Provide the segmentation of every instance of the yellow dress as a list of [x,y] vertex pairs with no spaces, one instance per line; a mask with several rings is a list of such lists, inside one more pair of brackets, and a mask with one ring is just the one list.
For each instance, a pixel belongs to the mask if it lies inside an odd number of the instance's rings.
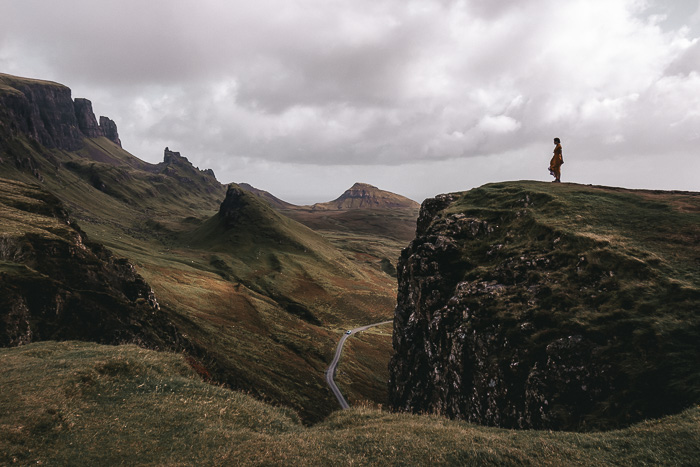
[[561,172],[561,166],[563,163],[562,149],[561,144],[558,143],[555,148],[553,152],[553,156],[550,162],[550,170],[557,180],[561,179],[560,178]]

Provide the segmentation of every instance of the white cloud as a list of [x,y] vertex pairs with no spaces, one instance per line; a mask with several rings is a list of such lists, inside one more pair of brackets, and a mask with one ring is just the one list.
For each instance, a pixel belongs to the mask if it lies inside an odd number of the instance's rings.
[[487,133],[500,134],[510,133],[515,131],[521,126],[520,122],[508,116],[502,115],[497,116],[486,116],[479,121],[477,128]]
[[[359,179],[363,167],[394,181],[393,170],[449,170],[450,165],[470,165],[470,172],[497,177],[513,171],[491,172],[492,161],[504,161],[527,148],[547,160],[552,137],[558,136],[578,159],[595,164],[607,159],[623,165],[643,154],[645,161],[662,160],[671,152],[690,161],[697,156],[700,77],[699,7],[697,3],[632,0],[541,0],[496,2],[484,0],[378,0],[221,1],[86,1],[49,2],[0,0],[0,10],[7,19],[0,34],[0,71],[59,81],[73,88],[75,96],[91,97],[95,110],[116,120],[125,147],[146,160],[159,160],[164,146],[179,150],[201,167],[211,166],[222,181],[236,180],[240,161],[257,161],[252,166],[284,191],[288,180],[268,167],[304,167],[311,173],[325,173],[325,167],[354,167]],[[405,193],[416,183],[407,180]],[[531,173],[514,162],[523,175]],[[648,182],[661,185],[658,175]]]

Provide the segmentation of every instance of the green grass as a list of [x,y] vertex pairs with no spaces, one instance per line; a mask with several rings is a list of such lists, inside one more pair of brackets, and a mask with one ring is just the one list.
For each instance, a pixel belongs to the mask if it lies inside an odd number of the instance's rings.
[[510,430],[481,427],[433,416],[393,414],[366,407],[337,412],[313,427],[304,427],[292,411],[265,404],[243,393],[234,392],[202,382],[183,356],[144,350],[133,346],[108,346],[71,342],[46,342],[0,351],[4,368],[0,378],[0,463],[8,465],[50,464],[59,465],[231,465],[631,465],[696,465],[700,459],[700,407],[691,408],[678,415],[639,424],[623,430],[584,434],[578,433]]
[[43,86],[56,87],[60,87],[65,88],[65,86],[61,84],[55,82],[49,81],[30,78],[20,77],[8,74],[0,73],[0,84],[4,85],[14,91],[14,87],[19,85],[34,84],[34,85],[39,84]]
[[415,221],[418,215],[418,209],[409,208],[393,209],[385,209],[381,208],[373,209],[327,210],[315,210],[299,208],[280,211],[290,217],[318,231],[331,231],[356,234],[361,234],[371,237],[389,238],[400,242],[407,243],[413,239],[415,232]]

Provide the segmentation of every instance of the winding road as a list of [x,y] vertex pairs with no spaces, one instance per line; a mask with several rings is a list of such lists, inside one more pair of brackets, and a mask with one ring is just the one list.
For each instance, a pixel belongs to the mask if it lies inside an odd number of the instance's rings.
[[336,349],[334,357],[330,365],[325,371],[325,379],[331,390],[336,397],[342,409],[348,409],[349,405],[335,383],[334,379],[338,362],[339,362],[343,347],[346,340],[351,335],[373,327],[385,324],[392,323],[392,320],[371,324],[349,330],[343,334]]

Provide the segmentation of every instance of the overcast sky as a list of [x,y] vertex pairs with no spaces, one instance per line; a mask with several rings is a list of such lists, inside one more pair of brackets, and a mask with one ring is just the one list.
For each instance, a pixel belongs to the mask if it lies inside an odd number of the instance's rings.
[[623,0],[226,0],[89,0],[0,0],[0,72],[61,82],[92,102],[95,113],[115,119],[124,148],[145,161],[161,162],[165,146],[189,158],[197,167],[213,169],[221,182],[247,182],[294,203],[311,203],[332,200],[358,180],[419,200],[439,193],[464,190],[489,182],[526,179],[551,181],[547,169],[555,137],[561,137],[564,151],[563,181],[630,187],[700,191],[700,0]]

